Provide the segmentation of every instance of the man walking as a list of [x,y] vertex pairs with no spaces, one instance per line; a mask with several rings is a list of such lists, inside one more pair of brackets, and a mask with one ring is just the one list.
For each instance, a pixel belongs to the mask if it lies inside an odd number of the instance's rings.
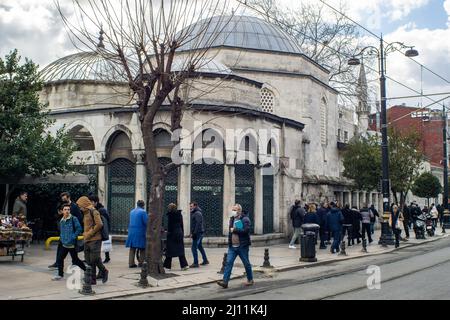
[[229,227],[228,246],[229,246],[226,265],[224,272],[223,280],[216,283],[223,288],[228,288],[228,283],[230,279],[232,270],[236,257],[239,256],[244,265],[246,271],[247,281],[244,285],[246,286],[250,286],[254,284],[253,278],[252,267],[249,260],[249,248],[251,244],[250,235],[250,230],[251,222],[247,215],[243,214],[241,205],[235,204],[232,209],[232,215],[229,222]]
[[406,202],[403,207],[403,218],[404,216],[403,225],[405,232],[406,236],[406,240],[408,240],[410,236],[409,231],[410,219],[410,210],[406,204]]
[[69,192],[62,192],[60,196],[62,203],[66,203],[70,205],[70,207],[71,215],[76,217],[79,220],[82,227],[83,229],[84,225],[84,221],[83,215],[80,210],[76,203],[75,203],[71,200],[71,196]]
[[291,249],[296,249],[295,244],[295,242],[302,232],[301,226],[303,225],[305,215],[306,215],[304,208],[302,208],[300,200],[296,200],[294,205],[291,210],[290,215],[291,221],[292,219],[292,224],[294,229],[294,233],[289,245],[290,250]]
[[341,210],[337,208],[335,203],[331,201],[331,209],[327,217],[327,224],[332,234],[333,240],[333,242],[331,248],[331,252],[332,254],[337,253],[340,251],[339,247],[341,239],[342,223],[343,225],[344,219],[343,215],[341,211]]
[[64,261],[67,255],[70,254],[72,259],[72,264],[77,266],[85,272],[86,268],[84,264],[78,257],[76,247],[77,239],[80,234],[82,234],[82,229],[80,224],[77,218],[71,215],[70,210],[70,205],[66,203],[61,206],[61,210],[63,214],[61,221],[59,222],[60,226],[60,241],[62,245],[61,251],[57,259],[58,273],[52,280],[57,281],[63,279],[64,275]]
[[77,200],[77,204],[81,210],[84,216],[84,253],[87,264],[91,266],[92,270],[92,277],[91,284],[96,285],[96,267],[98,267],[103,277],[101,282],[106,283],[108,279],[109,271],[104,266],[101,259],[101,252],[102,238],[101,231],[103,224],[100,213],[95,209],[88,197],[84,196]]
[[[143,263],[145,258],[146,240],[146,235],[148,219],[148,214],[145,210],[145,205],[144,201],[140,200],[137,203],[137,207],[130,212],[130,221],[128,231],[128,235],[126,243],[126,247],[130,248],[129,255],[129,268],[141,267]],[[136,252],[138,255],[138,265],[135,264],[135,260]]]
[[360,211],[362,220],[362,236],[364,240],[365,238],[365,234],[366,232],[369,240],[369,244],[373,242],[371,235],[371,228],[370,230],[371,224],[371,220],[373,219],[374,215],[370,209],[368,208],[366,202],[365,204],[364,202],[363,207]]
[[317,213],[318,214],[320,229],[319,228],[320,236],[320,249],[326,249],[325,241],[327,237],[327,215],[329,211],[328,204],[329,203],[323,202],[322,202],[320,208]]
[[373,214],[373,218],[371,218],[371,223],[370,230],[372,235],[374,234],[375,228],[375,224],[378,217],[379,220],[379,214],[374,205],[373,203],[370,208],[370,209]]
[[[94,195],[90,195],[89,198],[92,203],[94,206],[99,212],[102,217],[107,221],[109,234],[111,234],[111,222],[109,214],[107,210],[100,201],[98,196]],[[103,261],[104,265],[110,261],[110,252],[112,244],[112,237],[111,235],[107,241],[103,241],[102,246],[102,251],[104,251],[105,255],[105,260]]]
[[202,256],[203,261],[201,265],[209,265],[209,262],[207,258],[206,253],[202,245],[202,241],[205,229],[204,228],[204,221],[202,212],[199,207],[197,202],[193,202],[190,204],[191,216],[190,218],[191,222],[191,228],[192,248],[193,260],[194,258],[193,264],[189,267],[194,268],[199,268],[198,258],[198,254],[197,250],[199,250]]

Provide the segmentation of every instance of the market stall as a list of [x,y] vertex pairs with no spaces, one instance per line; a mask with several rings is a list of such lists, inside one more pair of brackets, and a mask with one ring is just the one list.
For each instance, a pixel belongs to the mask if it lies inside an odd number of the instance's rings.
[[24,258],[25,252],[25,244],[32,239],[32,231],[27,225],[23,216],[18,218],[7,216],[0,216],[1,221],[0,230],[0,257],[10,256],[14,261],[16,256],[20,256],[22,263]]

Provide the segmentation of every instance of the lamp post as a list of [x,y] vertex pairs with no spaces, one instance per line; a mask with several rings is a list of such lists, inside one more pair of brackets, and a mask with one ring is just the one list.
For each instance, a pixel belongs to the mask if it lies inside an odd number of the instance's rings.
[[447,136],[447,127],[448,123],[445,105],[443,105],[443,157],[444,175],[443,179],[444,185],[443,202],[444,210],[444,214],[441,218],[442,224],[442,233],[446,233],[446,229],[448,229],[450,220],[448,204],[449,195],[448,174],[448,165]]
[[408,57],[415,57],[419,55],[418,51],[413,48],[415,47],[406,46],[402,43],[398,42],[391,43],[385,47],[384,44],[383,37],[380,38],[380,47],[369,46],[364,48],[356,55],[349,59],[348,64],[351,66],[356,66],[361,64],[359,56],[363,56],[365,53],[369,55],[376,55],[379,63],[381,103],[381,126],[382,142],[381,146],[382,152],[382,183],[383,205],[383,213],[382,232],[380,240],[380,244],[385,245],[390,244],[394,244],[394,240],[388,222],[390,211],[390,191],[389,168],[388,138],[387,123],[387,114],[386,79],[385,73],[386,65],[386,58],[387,54],[395,50],[408,48],[404,55]]

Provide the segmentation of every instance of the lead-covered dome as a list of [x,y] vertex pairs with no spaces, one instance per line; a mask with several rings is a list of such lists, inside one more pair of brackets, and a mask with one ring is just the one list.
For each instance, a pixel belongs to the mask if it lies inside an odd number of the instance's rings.
[[294,40],[288,35],[276,26],[258,18],[249,16],[217,16],[210,19],[202,20],[191,26],[180,31],[180,34],[186,33],[187,39],[179,50],[183,51],[213,47],[227,46],[248,49],[264,50],[289,53],[301,53],[300,49]]

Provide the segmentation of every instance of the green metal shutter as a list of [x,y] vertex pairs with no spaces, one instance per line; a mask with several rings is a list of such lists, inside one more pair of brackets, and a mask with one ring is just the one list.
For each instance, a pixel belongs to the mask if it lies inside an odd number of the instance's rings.
[[117,159],[108,165],[108,207],[111,217],[112,233],[117,234],[128,234],[129,213],[135,206],[135,178],[136,174],[135,169],[135,164],[126,159]]
[[249,216],[251,223],[251,233],[254,233],[255,220],[254,219],[255,214],[254,210],[255,192],[255,166],[251,164],[239,164],[235,166],[235,202],[241,205],[243,210],[247,212]]
[[223,196],[224,174],[224,164],[192,164],[191,185],[191,201],[197,202],[203,213],[205,228],[205,236],[223,236]]
[[274,175],[264,175],[263,178],[263,234],[273,233],[274,229],[274,225],[273,223],[274,217],[273,213],[274,209]]

